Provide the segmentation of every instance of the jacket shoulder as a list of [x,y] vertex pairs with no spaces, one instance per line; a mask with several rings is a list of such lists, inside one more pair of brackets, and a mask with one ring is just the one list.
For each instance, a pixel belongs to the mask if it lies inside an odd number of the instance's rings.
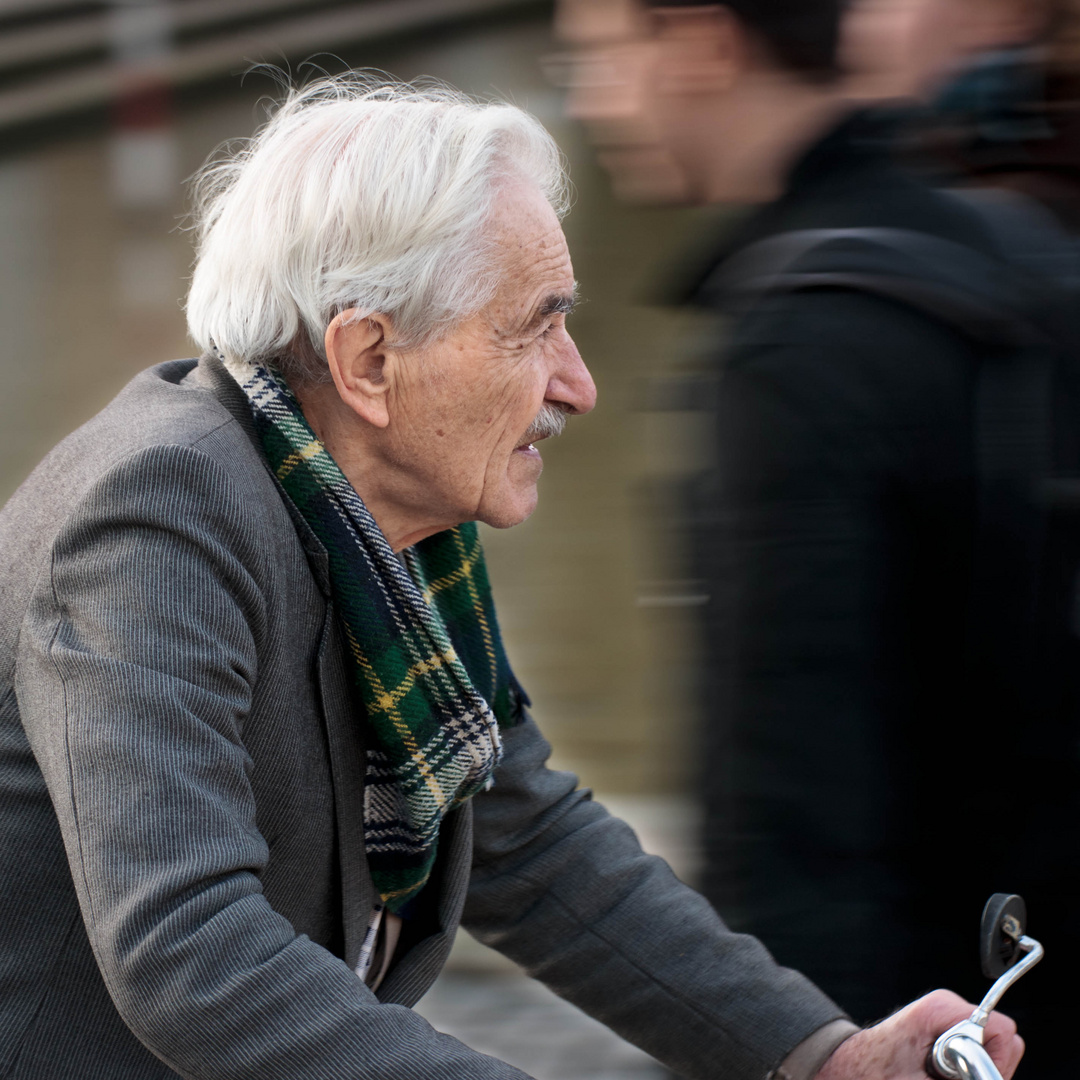
[[[201,496],[205,513],[235,514],[250,522],[273,520],[267,525],[279,536],[291,534],[290,519],[274,481],[245,424],[246,399],[225,372],[216,372],[202,361],[186,360],[161,364],[138,375],[101,412],[54,447],[0,511],[0,672],[9,665],[29,597],[63,529],[77,517],[92,522],[87,506],[106,500],[111,505],[97,509],[114,517],[121,512],[116,489],[121,483],[140,489],[127,491],[127,506],[140,508],[144,518],[165,518],[172,508],[190,507]],[[210,498],[209,491],[223,493],[222,484],[229,486],[230,499]],[[237,506],[250,506],[252,512],[240,514]]]

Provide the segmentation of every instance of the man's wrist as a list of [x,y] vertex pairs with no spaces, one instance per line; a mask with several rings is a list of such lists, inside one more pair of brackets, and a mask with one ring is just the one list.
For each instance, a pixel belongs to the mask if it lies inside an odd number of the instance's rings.
[[846,1019],[837,1019],[819,1029],[793,1049],[776,1070],[769,1074],[768,1080],[813,1080],[826,1061],[844,1041],[861,1030],[857,1025]]

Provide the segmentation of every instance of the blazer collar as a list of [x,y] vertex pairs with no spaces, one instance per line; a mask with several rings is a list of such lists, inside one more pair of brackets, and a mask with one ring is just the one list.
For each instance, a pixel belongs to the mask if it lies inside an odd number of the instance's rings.
[[223,364],[213,354],[205,353],[199,359],[197,367],[188,376],[193,382],[213,395],[245,432],[264,467],[273,480],[292,518],[320,591],[328,599],[332,597],[328,554],[324,546],[280,484],[269,466],[256,431],[247,396]]

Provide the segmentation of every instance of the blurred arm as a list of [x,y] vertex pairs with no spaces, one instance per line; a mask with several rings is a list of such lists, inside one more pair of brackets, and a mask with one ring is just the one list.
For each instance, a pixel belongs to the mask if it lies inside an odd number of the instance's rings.
[[708,803],[705,894],[740,927],[758,933],[783,962],[805,971],[862,1020],[883,1015],[904,1001],[896,992],[900,966],[916,944],[898,922],[915,834],[908,754],[930,736],[946,702],[930,693],[945,683],[958,638],[956,593],[966,587],[964,552],[941,522],[960,519],[972,482],[962,463],[967,439],[967,352],[949,331],[897,306],[857,294],[819,292],[791,296],[744,329],[723,374],[717,423],[718,470],[706,503],[703,559],[709,592],[703,785]]

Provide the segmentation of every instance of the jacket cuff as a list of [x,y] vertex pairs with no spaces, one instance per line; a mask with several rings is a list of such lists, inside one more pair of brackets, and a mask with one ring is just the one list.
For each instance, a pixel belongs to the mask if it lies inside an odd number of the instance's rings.
[[856,1024],[844,1019],[838,1019],[825,1025],[795,1047],[775,1071],[769,1074],[766,1080],[812,1080],[833,1052],[849,1037],[861,1030]]

